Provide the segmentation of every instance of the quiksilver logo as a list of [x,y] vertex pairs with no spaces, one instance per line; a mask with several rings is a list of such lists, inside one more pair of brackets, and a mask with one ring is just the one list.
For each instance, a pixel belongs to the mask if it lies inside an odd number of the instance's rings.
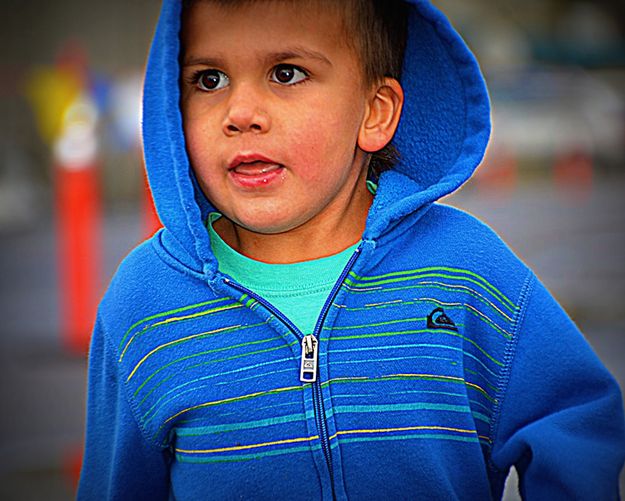
[[427,327],[430,329],[444,329],[449,330],[458,331],[458,329],[453,321],[445,312],[442,308],[438,307],[429,314],[427,318]]

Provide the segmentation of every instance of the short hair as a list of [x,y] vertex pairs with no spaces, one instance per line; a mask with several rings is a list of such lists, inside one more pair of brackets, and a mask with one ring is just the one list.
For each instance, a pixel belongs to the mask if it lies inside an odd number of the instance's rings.
[[[316,2],[325,1],[328,6],[339,10],[342,15],[348,44],[354,49],[360,60],[364,81],[367,85],[381,82],[384,78],[389,77],[400,81],[407,38],[408,5],[401,0],[279,0],[284,1]],[[390,143],[379,151],[372,153],[369,165],[370,176],[376,178],[384,171],[392,168],[399,158],[399,151]],[[279,1],[277,0],[183,0],[183,11],[199,1],[208,1],[226,7],[233,7],[260,1]]]

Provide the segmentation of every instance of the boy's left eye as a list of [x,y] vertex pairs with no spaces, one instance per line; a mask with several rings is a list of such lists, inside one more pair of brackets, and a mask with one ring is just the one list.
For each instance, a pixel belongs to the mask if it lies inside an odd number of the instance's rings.
[[271,78],[274,82],[285,85],[293,85],[308,79],[308,74],[304,70],[294,65],[281,64],[272,69]]

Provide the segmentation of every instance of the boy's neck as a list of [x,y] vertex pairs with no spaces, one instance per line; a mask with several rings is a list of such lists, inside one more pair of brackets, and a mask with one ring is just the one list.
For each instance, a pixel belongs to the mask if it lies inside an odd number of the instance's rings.
[[308,261],[334,255],[348,248],[360,240],[364,231],[369,209],[373,200],[373,196],[366,187],[365,183],[360,183],[360,187],[348,203],[348,207],[343,210],[330,210],[320,218],[316,218],[300,226],[286,232],[274,234],[263,234],[254,232],[237,225],[227,218],[222,217],[213,224],[213,228],[228,245],[241,254],[258,261],[275,264],[287,264]]

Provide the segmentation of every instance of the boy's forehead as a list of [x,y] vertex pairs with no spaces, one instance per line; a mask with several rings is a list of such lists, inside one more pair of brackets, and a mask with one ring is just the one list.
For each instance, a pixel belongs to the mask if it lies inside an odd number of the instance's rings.
[[[350,19],[353,13],[351,8],[355,8],[354,1],[348,0],[183,0],[183,19],[182,30],[184,35],[188,27],[188,23],[193,21],[195,9],[193,7],[203,4],[210,5],[225,14],[229,12],[243,14],[261,9],[270,9],[274,11],[307,12],[308,16],[299,16],[299,22],[314,24],[319,18],[318,14],[323,14],[324,19],[336,18],[337,23],[332,25],[338,39],[354,49],[353,41],[355,34]],[[242,24],[244,16],[229,17],[232,29],[232,37],[237,37],[237,24]]]

